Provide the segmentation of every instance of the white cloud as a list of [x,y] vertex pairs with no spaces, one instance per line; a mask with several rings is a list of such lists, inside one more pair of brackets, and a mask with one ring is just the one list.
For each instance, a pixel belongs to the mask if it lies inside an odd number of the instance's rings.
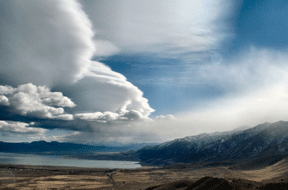
[[[1,0],[1,10],[5,10],[5,16],[0,17],[1,28],[0,57],[1,68],[0,73],[2,84],[14,86],[29,83],[40,86],[44,85],[55,91],[63,92],[72,99],[78,105],[75,111],[82,112],[109,111],[114,112],[118,110],[122,110],[127,111],[136,110],[145,116],[149,115],[153,110],[149,105],[147,99],[143,97],[142,91],[132,84],[121,74],[113,71],[105,65],[99,62],[90,61],[95,51],[92,26],[87,16],[83,11],[80,4],[74,0],[50,0],[52,1],[39,0],[7,1]],[[69,104],[69,99],[62,97],[60,102],[54,102],[59,100],[60,93],[47,94],[45,99],[41,100],[41,104],[32,100],[27,94],[20,93],[14,97],[12,104],[17,104],[22,101],[22,107],[16,109],[23,114],[31,114],[51,118],[58,114],[63,114],[63,108],[50,107],[52,105],[60,107]],[[96,53],[108,55],[111,51],[116,52],[118,48],[104,38],[103,40],[96,40]],[[10,89],[3,85],[1,90],[4,96]],[[104,49],[109,45],[109,50]],[[32,104],[35,109],[37,110],[32,110]],[[46,105],[44,109],[42,103]]]
[[[89,17],[92,21],[97,34],[96,39],[109,41],[121,49],[125,52],[129,51],[136,52],[153,52],[165,54],[171,57],[171,54],[182,55],[186,53],[216,50],[229,35],[228,23],[223,21],[230,16],[228,11],[232,4],[231,2],[224,0],[215,1],[209,0],[179,0],[156,1],[150,0],[141,1],[127,0],[123,1],[113,0],[102,0],[92,1],[92,0],[80,1]],[[107,44],[107,49],[111,45]]]
[[7,86],[4,86],[0,85],[0,94],[4,95],[9,94],[11,94],[15,92],[15,89],[13,87],[9,86],[5,85]]
[[53,119],[64,120],[68,120],[66,121],[70,120],[74,120],[72,119],[74,118],[72,114],[60,114],[62,115],[57,115],[53,116]]
[[94,51],[94,56],[98,56],[99,57],[104,56],[108,56],[119,53],[120,52],[120,48],[119,48],[109,41],[107,40],[102,40],[96,39],[98,40],[94,40],[95,45],[96,49],[95,53]]
[[102,122],[101,121],[105,123],[108,121],[113,121],[118,119],[119,118],[119,114],[118,113],[108,112],[103,112],[105,113],[99,112],[95,112],[93,113],[83,113],[75,114],[75,118],[76,117],[82,120],[94,121],[98,121]]
[[74,84],[72,86],[67,93],[72,95],[69,96],[77,103],[77,110],[82,112],[87,111],[99,111],[103,112],[108,111],[117,112],[115,111],[121,110],[125,112],[133,110],[139,111],[143,116],[147,116],[154,111],[149,105],[147,99],[143,97],[143,92],[131,83],[127,81],[125,77],[121,74],[113,71],[109,68],[103,64],[99,62],[94,62],[89,70],[85,75],[85,77]]
[[155,119],[156,121],[159,120],[157,121],[166,120],[175,120],[176,119],[175,116],[171,115],[165,115],[167,116],[160,115],[158,117],[157,115]]
[[[73,119],[73,116],[69,114],[64,114],[64,109],[61,107],[69,107],[71,108],[76,106],[70,99],[66,97],[60,92],[51,92],[50,89],[44,86],[36,86],[30,83],[22,85],[19,85],[16,89],[9,86],[5,86],[12,90],[4,96],[4,95],[1,96],[3,101],[0,101],[0,103],[3,102],[2,105],[9,106],[17,113],[21,115],[28,116],[32,116],[42,118],[54,118],[67,120],[69,119]],[[0,84],[0,87],[4,88]],[[0,93],[4,93],[1,90]]]
[[141,112],[134,110],[130,110],[132,111],[124,111],[126,112],[121,111],[114,113],[116,112],[111,112],[109,111],[105,112],[83,113],[75,114],[75,117],[80,119],[82,120],[91,121],[95,121],[103,123],[110,122],[118,123],[121,122],[126,122],[144,120],[151,120],[147,117],[143,116]]
[[143,118],[143,114],[142,116],[141,112],[134,110],[127,112],[120,116],[122,117],[119,118],[123,119],[132,120],[130,121],[138,120]]
[[[259,89],[277,84],[288,81],[287,78],[288,67],[286,63],[288,57],[285,52],[278,51],[264,48],[260,49],[253,47],[245,51],[240,53],[230,60],[226,60],[221,64],[212,64],[200,65],[193,68],[196,72],[193,76],[193,83],[201,85],[202,84],[208,83],[216,87],[221,87],[226,90],[231,94],[239,94],[248,92],[252,92]],[[188,79],[189,72],[192,70],[188,70],[185,74]]]
[[0,73],[1,77],[6,83],[14,86],[30,82],[37,85],[46,85],[50,87],[61,84],[69,84],[82,77],[83,71],[85,73],[90,64],[90,58],[93,54],[94,50],[94,44],[92,40],[94,34],[91,28],[91,24],[85,13],[81,10],[81,5],[75,1],[67,0],[25,0],[21,1],[13,0],[11,1],[1,0],[1,9],[3,13],[0,18],[1,28],[1,37],[0,54],[1,68]]
[[10,105],[9,100],[6,96],[2,95],[0,95],[0,105],[9,106]]
[[0,131],[3,135],[3,133],[7,135],[15,134],[19,134],[24,135],[22,134],[31,135],[44,135],[45,131],[46,133],[47,131],[48,130],[39,128],[31,127],[30,128],[29,124],[21,122],[3,121],[0,120]]

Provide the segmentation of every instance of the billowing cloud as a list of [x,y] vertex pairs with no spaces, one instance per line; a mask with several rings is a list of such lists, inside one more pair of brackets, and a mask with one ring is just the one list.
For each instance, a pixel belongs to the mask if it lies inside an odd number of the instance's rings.
[[85,11],[89,16],[92,21],[94,29],[97,33],[96,39],[100,40],[96,44],[101,44],[106,47],[103,41],[109,46],[113,45],[118,47],[124,52],[146,52],[163,54],[166,56],[184,56],[185,54],[212,51],[218,48],[225,39],[230,36],[229,28],[227,22],[222,22],[229,17],[229,10],[232,5],[230,1],[222,0],[217,1],[207,0],[179,0],[159,1],[149,0],[141,1],[127,0],[123,1],[113,0],[82,0],[81,3]]
[[[70,120],[74,117],[70,114],[64,114],[64,110],[63,107],[69,107],[71,108],[77,106],[70,99],[66,97],[60,92],[51,92],[50,89],[44,86],[36,86],[30,83],[26,84],[20,85],[16,88],[12,88],[11,86],[0,86],[0,92],[0,103],[4,106],[8,106],[14,111],[18,114],[26,116],[29,116],[41,118],[55,118],[59,119]],[[11,89],[8,91],[4,89]],[[5,96],[1,94],[6,94]]]
[[45,131],[46,132],[48,131],[45,129],[37,128],[29,126],[29,124],[21,122],[3,121],[0,120],[0,131],[2,134],[3,135],[17,134],[24,135],[44,135]]
[[109,111],[113,112],[120,111],[127,111],[136,110],[140,112],[143,116],[147,116],[154,111],[149,105],[147,99],[143,97],[143,92],[131,83],[126,80],[126,77],[119,73],[113,71],[108,67],[101,63],[94,61],[92,65],[89,70],[82,79],[75,83],[68,89],[64,89],[63,92],[73,99],[77,105],[76,110],[80,112],[93,112],[98,111],[102,112]]
[[[113,71],[105,65],[99,62],[90,61],[95,51],[94,34],[91,23],[87,15],[83,12],[82,7],[77,1],[71,0],[65,0],[61,1],[55,0],[50,1],[40,0],[34,0],[30,1],[26,0],[20,2],[15,1],[1,1],[1,10],[6,10],[1,14],[0,21],[1,25],[0,60],[1,64],[0,77],[0,84],[14,86],[30,83],[40,86],[46,86],[55,91],[62,92],[70,98],[77,104],[76,111],[81,112],[94,112],[98,111],[103,112],[108,111],[115,112],[118,110],[128,111],[135,110],[140,111],[142,115],[147,116],[154,111],[149,105],[147,99],[143,97],[143,92],[131,83],[127,81],[126,77],[119,73]],[[27,102],[31,99],[24,93],[16,93],[12,99],[8,98],[12,107],[16,107],[21,101],[22,108],[18,107],[17,110],[23,115],[30,114],[48,118],[56,117],[63,119],[71,119],[70,115],[59,115],[65,112],[61,107],[64,102],[54,102],[60,94],[54,93],[41,102],[47,106],[45,108],[33,101]],[[99,53],[106,50],[107,45],[115,51],[118,49],[109,42],[98,40],[101,44],[96,45]],[[3,94],[8,93],[10,87],[3,86],[1,90]],[[1,99],[1,104],[7,104],[7,101],[3,95]],[[53,104],[59,108],[49,106]],[[34,113],[32,107],[36,107]]]

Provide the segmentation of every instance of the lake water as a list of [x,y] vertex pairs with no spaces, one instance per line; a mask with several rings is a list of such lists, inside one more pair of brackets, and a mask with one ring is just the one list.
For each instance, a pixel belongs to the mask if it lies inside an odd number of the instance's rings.
[[76,159],[66,158],[59,156],[50,156],[26,154],[6,153],[0,153],[0,163],[5,164],[25,165],[44,166],[58,166],[79,167],[101,168],[111,168],[109,169],[116,168],[127,169],[140,168],[141,166],[138,162],[126,161],[122,161],[100,160],[94,160]]

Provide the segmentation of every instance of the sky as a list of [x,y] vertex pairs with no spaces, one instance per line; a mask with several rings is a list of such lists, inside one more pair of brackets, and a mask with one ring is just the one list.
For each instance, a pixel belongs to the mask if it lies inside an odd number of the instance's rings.
[[9,0],[0,0],[0,141],[15,142],[28,142],[40,140],[66,142],[89,143],[118,142],[125,143],[162,142],[182,137],[218,131],[226,131],[242,126],[254,126],[261,123],[288,119],[288,38],[287,34],[288,24],[288,2],[284,0],[269,1],[265,0],[238,0],[234,1],[222,0],[80,0]]

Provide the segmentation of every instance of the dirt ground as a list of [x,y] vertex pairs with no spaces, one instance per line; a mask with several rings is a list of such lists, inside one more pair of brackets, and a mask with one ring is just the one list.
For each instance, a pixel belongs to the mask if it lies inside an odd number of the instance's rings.
[[288,163],[286,159],[271,166],[257,170],[235,170],[226,166],[194,169],[192,168],[173,169],[155,168],[144,167],[137,169],[121,169],[117,170],[105,169],[80,168],[58,167],[53,167],[5,165],[0,165],[0,189],[42,190],[45,189],[55,190],[74,189],[98,189],[104,190],[108,189],[123,190],[130,190],[148,189],[152,187],[157,187],[163,184],[168,184],[177,181],[187,181],[190,183],[194,182],[206,176],[224,179],[228,181],[237,180],[248,180],[252,182],[270,183],[277,181],[288,181],[287,177],[288,171]]

